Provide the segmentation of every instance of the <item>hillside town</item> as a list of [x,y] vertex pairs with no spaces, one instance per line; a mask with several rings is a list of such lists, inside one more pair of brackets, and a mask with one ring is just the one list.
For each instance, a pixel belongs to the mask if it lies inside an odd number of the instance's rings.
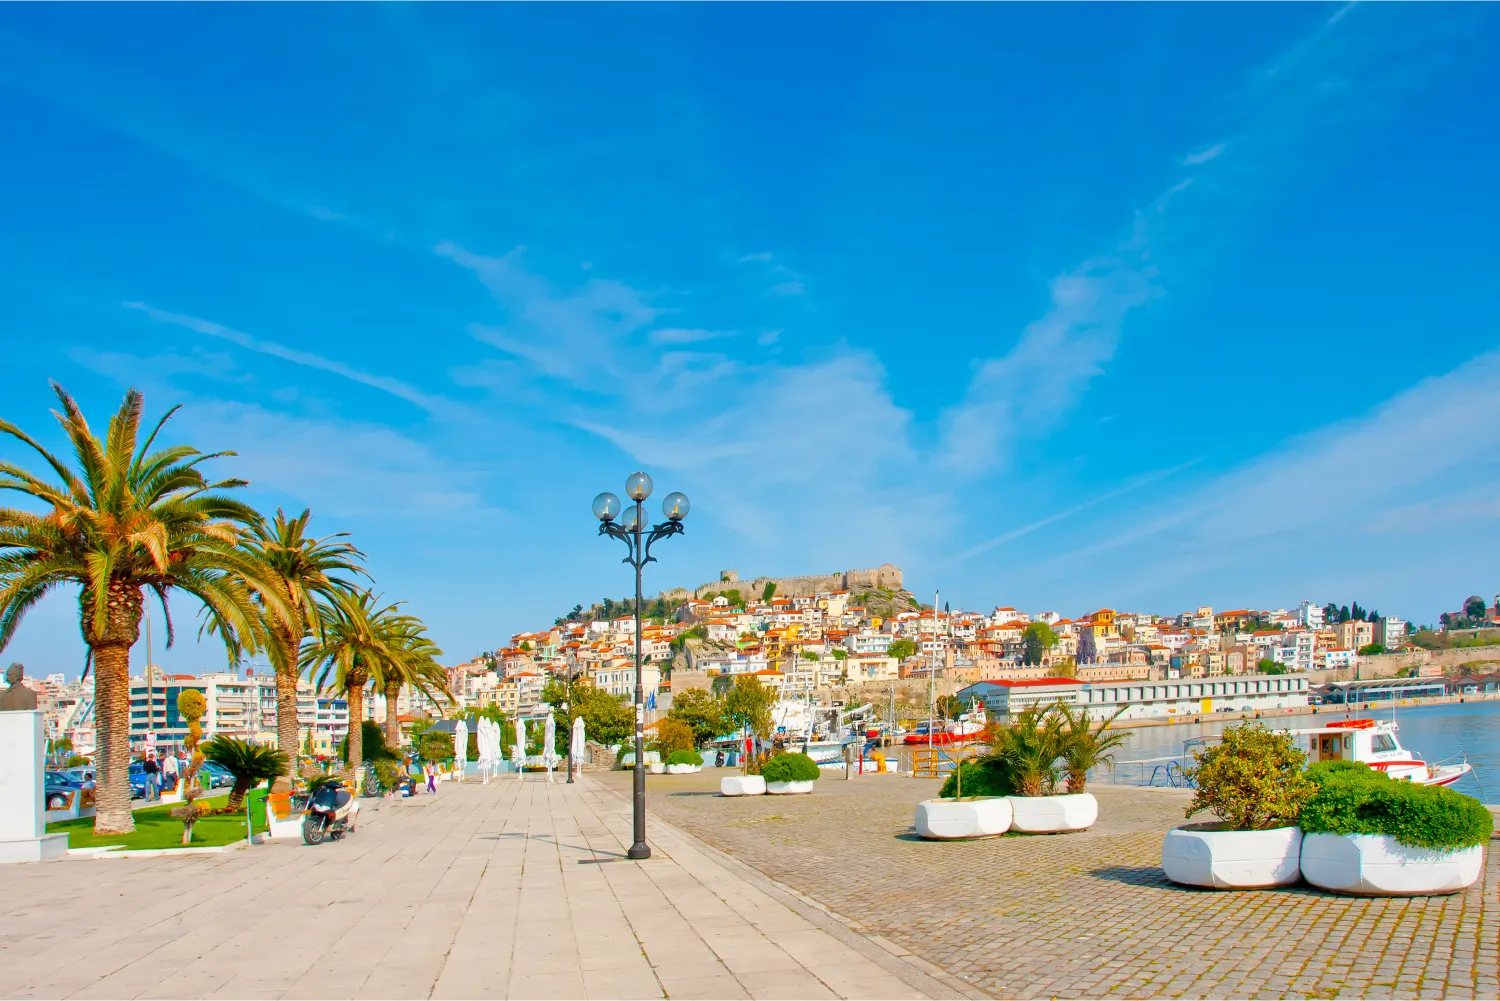
[[[1072,616],[1003,606],[984,612],[922,606],[903,586],[900,568],[886,566],[811,577],[741,579],[732,571],[692,590],[671,590],[647,603],[641,626],[642,679],[648,713],[655,717],[670,707],[673,692],[695,687],[722,691],[740,676],[753,676],[781,697],[937,680],[945,693],[981,698],[1003,711],[1008,684],[1024,683],[1032,697],[1132,702],[1139,712],[1152,712],[1147,689],[1107,687],[1110,683],[1206,679],[1232,676],[1285,677],[1280,683],[1194,690],[1192,698],[1219,690],[1247,706],[1281,706],[1283,693],[1304,699],[1324,683],[1356,679],[1361,665],[1409,650],[1417,629],[1403,618],[1306,600],[1291,608],[1216,610],[1205,605],[1171,615],[1103,608]],[[623,603],[607,602],[609,617],[594,617],[580,609],[543,629],[512,634],[507,645],[447,669],[451,704],[411,687],[402,690],[396,710],[402,723],[451,715],[457,704],[473,709],[492,706],[509,718],[543,715],[543,690],[549,678],[581,680],[627,701],[634,691],[635,619]],[[203,691],[208,704],[204,731],[274,744],[276,737],[275,678],[268,669],[166,675],[156,666],[132,679],[132,747],[179,746],[187,727],[175,712],[176,696],[187,687]],[[91,688],[55,674],[27,681],[37,692],[51,738],[67,737],[76,753],[89,754],[94,745]],[[303,754],[331,755],[348,729],[348,700],[301,680],[297,698]],[[1460,610],[1444,614],[1442,630],[1500,624],[1496,607],[1472,595]],[[365,719],[384,720],[387,711],[383,695],[372,690],[363,702]]]

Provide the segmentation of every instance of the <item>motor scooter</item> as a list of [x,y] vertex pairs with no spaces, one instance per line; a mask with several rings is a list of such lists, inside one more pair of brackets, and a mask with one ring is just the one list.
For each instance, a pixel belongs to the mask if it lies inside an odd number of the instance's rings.
[[319,785],[310,799],[303,823],[303,836],[305,844],[316,845],[327,839],[338,840],[355,830],[359,808],[358,801],[351,791],[343,786],[342,782],[336,780]]

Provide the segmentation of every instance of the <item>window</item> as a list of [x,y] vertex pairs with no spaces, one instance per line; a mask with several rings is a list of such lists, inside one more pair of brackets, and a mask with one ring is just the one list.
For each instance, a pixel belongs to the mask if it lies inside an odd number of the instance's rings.
[[1374,734],[1372,737],[1372,752],[1379,753],[1394,751],[1398,748],[1393,738],[1386,734]]

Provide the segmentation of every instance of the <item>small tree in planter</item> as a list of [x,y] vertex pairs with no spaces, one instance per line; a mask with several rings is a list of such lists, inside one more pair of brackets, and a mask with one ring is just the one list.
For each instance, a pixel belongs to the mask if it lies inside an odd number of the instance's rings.
[[1125,709],[1124,705],[1107,719],[1094,726],[1087,708],[1081,706],[1073,710],[1060,702],[1055,708],[1060,724],[1060,755],[1066,774],[1066,789],[1069,794],[1082,794],[1086,791],[1087,772],[1102,765],[1113,768],[1115,753],[1130,735],[1128,731],[1105,732]]
[[[1016,715],[1010,726],[996,730],[994,736],[994,756],[1004,763],[1015,785],[1016,794],[1008,797],[1013,811],[1011,830],[1026,833],[1058,833],[1087,829],[1097,819],[1098,805],[1093,795],[1085,793],[1056,795],[1066,748],[1065,728],[1071,717],[1061,704],[1044,709],[1032,707]],[[1088,727],[1086,715],[1082,726]]]
[[1317,791],[1300,813],[1304,836],[1300,861],[1302,876],[1314,885],[1340,892],[1370,895],[1421,895],[1455,892],[1476,882],[1483,864],[1482,847],[1493,834],[1493,816],[1479,801],[1448,789],[1395,780],[1356,761],[1314,764],[1307,772]]
[[286,772],[288,766],[287,755],[273,747],[238,738],[221,735],[203,745],[204,756],[229,770],[235,778],[224,813],[237,814],[242,809],[247,792],[261,781],[273,781]]
[[207,708],[207,701],[203,692],[197,689],[183,689],[178,695],[176,708],[179,715],[188,722],[188,731],[184,744],[190,756],[187,770],[181,778],[182,786],[182,805],[171,810],[171,816],[182,821],[184,825],[182,844],[187,847],[191,842],[192,829],[202,812],[196,801],[202,791],[198,778],[200,768],[206,757],[199,748],[202,731],[200,721]]
[[930,840],[947,840],[986,837],[1005,833],[1012,826],[1013,810],[1009,798],[1016,790],[1005,761],[995,757],[980,761],[964,761],[946,779],[938,798],[917,803],[914,825],[919,836]]
[[820,778],[821,773],[815,762],[804,753],[781,753],[773,755],[762,767],[761,772],[770,794],[810,793],[816,780]]
[[1162,847],[1163,869],[1174,882],[1224,889],[1287,885],[1298,880],[1302,833],[1297,824],[1300,813],[1317,789],[1304,773],[1305,757],[1289,733],[1268,731],[1261,723],[1250,721],[1226,729],[1219,744],[1196,753],[1186,773],[1196,792],[1186,811],[1186,818],[1207,810],[1220,817],[1220,822],[1188,825],[1168,831]]
[[1055,713],[1031,707],[1018,714],[1009,726],[995,730],[992,756],[1003,762],[1014,781],[1017,795],[1024,797],[1039,797],[1051,794],[1055,789],[1059,776],[1058,759],[1062,752],[1061,722]]
[[700,769],[703,763],[703,759],[700,753],[692,749],[680,749],[672,751],[666,756],[665,765],[668,773],[677,774],[695,772]]
[[690,751],[694,749],[695,743],[693,730],[687,724],[669,717],[661,720],[656,727],[656,732],[650,746],[657,751],[663,760],[669,763],[673,753],[679,751]]

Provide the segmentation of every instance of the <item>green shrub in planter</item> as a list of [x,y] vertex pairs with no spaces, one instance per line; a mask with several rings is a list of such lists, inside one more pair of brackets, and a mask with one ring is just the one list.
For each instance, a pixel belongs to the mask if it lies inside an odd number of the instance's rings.
[[700,766],[704,763],[701,754],[695,750],[673,750],[667,757],[665,763],[669,765],[689,765]]
[[1397,780],[1357,762],[1331,762],[1308,769],[1308,777],[1316,783],[1317,792],[1301,811],[1300,825],[1306,833],[1389,835],[1404,845],[1444,851],[1457,850],[1487,843],[1493,831],[1493,816],[1478,800],[1441,787],[1419,785],[1403,780]]
[[762,766],[761,773],[766,782],[812,781],[820,778],[820,769],[807,755],[800,753],[781,753],[773,756]]
[[1194,764],[1185,772],[1195,787],[1194,798],[1185,811],[1188,818],[1203,810],[1213,811],[1233,831],[1266,830],[1297,825],[1299,814],[1318,789],[1305,774],[1306,757],[1289,733],[1269,731],[1262,724],[1247,721],[1224,730],[1221,743],[1194,754]]
[[1000,797],[1016,794],[1016,787],[1004,762],[991,759],[982,761],[964,761],[958,771],[949,775],[939,793],[939,798],[955,798],[961,793],[964,798],[975,797]]

